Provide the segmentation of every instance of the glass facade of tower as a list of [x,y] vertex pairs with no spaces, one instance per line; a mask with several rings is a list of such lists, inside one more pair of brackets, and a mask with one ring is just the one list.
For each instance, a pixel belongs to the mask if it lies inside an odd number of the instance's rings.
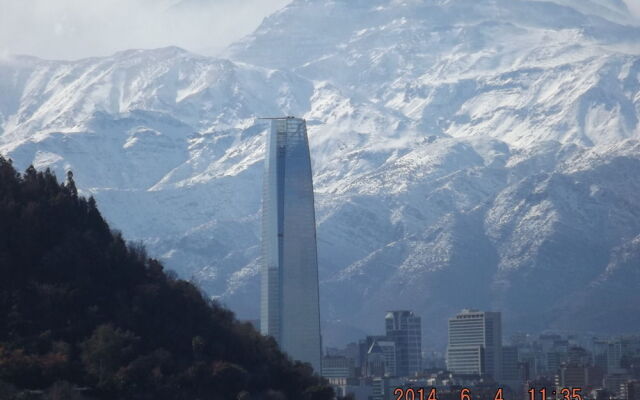
[[385,319],[386,337],[395,342],[396,352],[396,372],[398,376],[411,376],[420,371],[422,354],[421,349],[422,336],[421,329],[421,318],[410,311],[391,311],[386,314]]
[[282,349],[294,359],[310,363],[319,374],[321,370],[321,351],[318,274],[314,201],[310,155],[305,120],[290,117],[272,120],[271,132],[268,136],[266,149],[263,206],[261,316],[261,333],[274,337]]

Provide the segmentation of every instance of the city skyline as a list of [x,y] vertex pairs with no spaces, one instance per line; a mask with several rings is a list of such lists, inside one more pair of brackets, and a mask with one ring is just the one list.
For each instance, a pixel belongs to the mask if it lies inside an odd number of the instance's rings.
[[0,0],[0,253],[0,267],[5,273],[0,303],[0,398],[164,399],[437,400],[640,400],[640,13],[640,0],[99,0],[89,3],[76,0]]
[[527,334],[515,333],[503,342],[501,312],[464,309],[449,318],[449,324],[440,328],[448,330],[449,344],[445,357],[436,353],[421,353],[422,366],[414,372],[406,369],[406,334],[410,329],[409,319],[419,320],[411,310],[380,312],[380,320],[385,322],[386,335],[369,335],[355,343],[351,343],[344,348],[327,348],[324,356],[322,373],[338,394],[352,393],[356,399],[383,400],[397,398],[398,390],[410,397],[412,389],[418,398],[418,388],[423,389],[424,399],[432,388],[437,389],[437,398],[491,398],[511,400],[556,400],[568,393],[590,400],[637,400],[640,393],[640,335],[601,337],[586,333],[565,335],[554,333]]

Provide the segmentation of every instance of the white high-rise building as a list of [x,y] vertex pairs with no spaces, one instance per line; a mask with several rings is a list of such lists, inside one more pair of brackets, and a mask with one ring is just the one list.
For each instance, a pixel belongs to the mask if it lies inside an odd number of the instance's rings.
[[268,136],[266,151],[263,202],[262,262],[261,333],[274,337],[284,351],[295,360],[311,363],[316,372],[321,373],[321,348],[316,230],[311,164],[305,120],[287,117],[272,120],[271,132]]
[[502,362],[501,312],[482,312],[475,310],[464,309],[454,317],[449,319],[447,358],[447,368],[454,373],[486,375],[490,376],[497,381],[501,380]]

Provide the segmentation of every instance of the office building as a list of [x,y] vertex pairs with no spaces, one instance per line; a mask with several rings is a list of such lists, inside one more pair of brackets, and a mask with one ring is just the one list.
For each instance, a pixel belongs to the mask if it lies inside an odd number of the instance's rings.
[[352,378],[354,375],[354,359],[343,356],[327,356],[329,355],[323,357],[322,362],[322,376],[330,381],[334,378]]
[[482,312],[475,310],[465,309],[449,320],[447,357],[447,368],[454,373],[463,374],[474,374],[486,376],[490,376],[497,381],[501,380],[502,358],[502,347],[501,316],[500,312]]
[[379,339],[374,340],[367,353],[366,375],[372,377],[397,376],[397,347],[395,342],[390,340],[378,338]]
[[621,372],[622,364],[622,359],[630,357],[640,357],[640,337],[636,336],[623,336],[610,341],[609,342],[607,348],[607,373],[617,373]]
[[624,389],[626,383],[630,380],[630,376],[624,372],[608,374],[603,378],[603,387],[608,390],[611,395],[615,397],[622,397],[621,393]]
[[520,362],[519,361],[518,348],[515,346],[506,346],[502,348],[502,371],[501,382],[510,387],[514,393],[520,393],[524,382],[524,378]]
[[421,318],[410,311],[389,311],[385,317],[386,338],[395,342],[396,350],[396,372],[398,376],[409,376],[414,375],[421,370],[422,348]]
[[622,384],[621,391],[621,398],[628,400],[640,400],[640,381],[636,380],[630,380]]
[[370,376],[367,372],[367,365],[368,353],[371,348],[372,344],[377,340],[386,340],[386,337],[382,335],[370,335],[358,341],[358,356],[356,360],[356,367],[360,367],[362,376]]
[[282,349],[294,359],[310,363],[317,372],[321,372],[321,350],[318,273],[315,216],[311,164],[305,120],[289,117],[273,119],[266,147],[263,204],[261,316],[261,333],[274,337]]
[[570,363],[566,364],[562,364],[557,374],[555,379],[556,391],[558,392],[564,388],[586,388],[589,384],[589,368],[583,365],[575,363]]
[[385,400],[398,398],[393,396],[396,388],[402,386],[403,380],[399,378],[392,378],[388,377],[386,378],[377,378],[373,379],[372,384],[372,394],[369,398],[372,400]]

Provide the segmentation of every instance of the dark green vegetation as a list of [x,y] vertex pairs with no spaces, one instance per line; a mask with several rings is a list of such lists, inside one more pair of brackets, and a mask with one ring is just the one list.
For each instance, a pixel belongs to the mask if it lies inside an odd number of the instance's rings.
[[100,214],[93,199],[79,198],[71,174],[65,184],[59,184],[50,171],[37,172],[31,167],[23,174],[17,173],[10,162],[0,157],[0,399],[236,399],[331,399],[334,393],[304,364],[291,362],[280,352],[272,339],[263,337],[248,324],[238,322],[230,311],[205,298],[194,285],[167,275],[158,261],[148,258],[142,246],[128,246],[119,233],[113,233]]

